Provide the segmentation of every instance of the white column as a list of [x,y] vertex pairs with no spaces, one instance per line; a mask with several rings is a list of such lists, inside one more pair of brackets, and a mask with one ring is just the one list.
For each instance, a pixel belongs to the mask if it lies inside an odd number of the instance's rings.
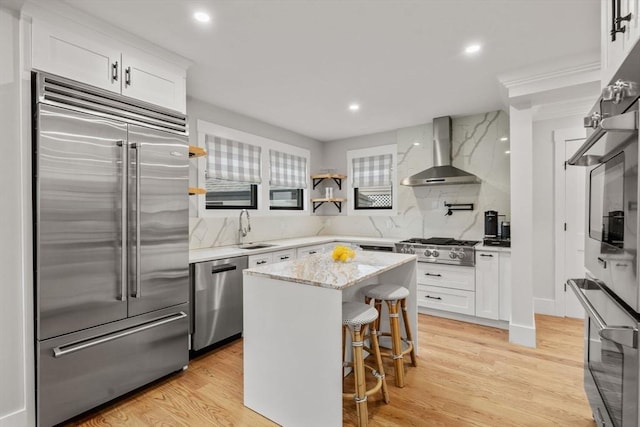
[[0,158],[0,198],[3,202],[0,228],[0,427],[21,427],[35,424],[34,403],[33,317],[33,304],[31,264],[31,191],[30,168],[30,140],[29,127],[25,127],[30,120],[28,73],[22,73],[23,56],[21,35],[23,33],[18,11],[0,7],[0,55],[2,62],[0,73],[0,128],[2,132],[2,154]]
[[536,347],[536,336],[533,306],[533,223],[534,219],[533,212],[533,154],[532,111],[530,106],[522,107],[510,106],[511,191],[511,227],[512,271],[511,318],[509,328],[509,339],[511,343],[532,347]]

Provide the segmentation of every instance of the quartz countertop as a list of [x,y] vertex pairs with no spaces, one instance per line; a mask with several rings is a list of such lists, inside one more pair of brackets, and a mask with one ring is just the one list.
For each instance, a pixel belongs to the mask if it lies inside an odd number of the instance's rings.
[[482,244],[475,246],[475,250],[482,251],[505,252],[511,252],[511,247],[490,246],[486,246]]
[[313,236],[267,241],[255,243],[262,243],[274,245],[268,248],[249,250],[240,248],[236,246],[226,246],[197,249],[191,249],[189,252],[189,262],[194,263],[241,256],[255,255],[287,249],[334,242],[351,242],[357,244],[369,244],[392,245],[402,239],[400,238],[381,238],[357,236]]
[[407,263],[414,262],[418,258],[414,255],[364,251],[356,251],[356,257],[347,263],[333,261],[331,254],[318,254],[295,260],[271,264],[244,270],[244,274],[309,285],[341,290],[384,272]]

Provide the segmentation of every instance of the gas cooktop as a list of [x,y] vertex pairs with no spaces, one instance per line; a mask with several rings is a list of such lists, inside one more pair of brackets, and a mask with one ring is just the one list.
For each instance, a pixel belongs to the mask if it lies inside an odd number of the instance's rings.
[[475,266],[475,251],[474,246],[481,242],[480,241],[470,240],[459,240],[452,238],[433,237],[428,239],[420,238],[413,238],[401,241],[395,244],[397,252],[404,253],[417,254],[419,262],[435,263],[444,264],[466,266]]
[[406,243],[428,245],[436,245],[459,246],[467,246],[472,247],[481,242],[478,241],[470,240],[459,240],[452,238],[433,237],[428,239],[422,238],[412,238],[404,240],[399,243]]

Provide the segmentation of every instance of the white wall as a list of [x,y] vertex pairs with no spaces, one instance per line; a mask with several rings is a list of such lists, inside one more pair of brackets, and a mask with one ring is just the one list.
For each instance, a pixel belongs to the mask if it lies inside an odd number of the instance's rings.
[[[376,215],[356,216],[339,215],[327,217],[325,231],[332,234],[344,234],[394,238],[427,237],[437,236],[479,240],[484,235],[483,212],[494,209],[510,218],[510,190],[508,125],[508,117],[504,111],[493,111],[485,113],[452,118],[452,165],[480,177],[481,184],[408,187],[394,184],[398,199],[397,214],[386,216],[381,212]],[[432,123],[425,124],[374,134],[334,141],[326,143],[324,154],[324,167],[336,168],[339,173],[347,173],[346,154],[348,150],[392,144],[397,144],[397,174],[399,180],[433,166],[433,146]],[[446,217],[444,203],[474,203],[474,211],[458,211]],[[321,212],[329,215],[336,215],[336,210],[330,204]],[[347,198],[347,203],[351,203],[352,194],[347,194],[344,188],[336,196]]]
[[21,80],[22,57],[20,53],[20,42],[21,28],[17,13],[0,6],[0,56],[2,63],[0,70],[0,126],[2,138],[2,154],[0,158],[0,199],[2,203],[2,214],[0,218],[0,396],[0,427],[34,425],[34,384],[32,287],[31,240],[31,204],[30,157],[28,143],[30,136],[21,119],[21,114],[29,120],[28,104],[23,97],[29,94],[28,81]]
[[555,280],[554,275],[555,255],[554,210],[555,206],[554,193],[555,180],[554,171],[554,149],[553,134],[555,130],[582,127],[582,115],[534,121],[532,129],[533,139],[533,162],[535,166],[533,172],[533,205],[534,209],[533,222],[533,231],[535,238],[533,242],[533,288],[534,308],[536,313],[549,314],[555,315]]

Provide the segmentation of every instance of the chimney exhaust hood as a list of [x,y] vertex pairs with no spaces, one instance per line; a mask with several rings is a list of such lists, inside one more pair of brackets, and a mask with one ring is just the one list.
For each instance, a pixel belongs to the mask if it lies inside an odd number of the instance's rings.
[[400,184],[407,186],[421,186],[436,185],[459,184],[474,184],[482,182],[477,176],[452,166],[451,117],[446,116],[433,119],[433,126],[434,146],[433,150],[434,166],[423,171],[403,179]]

